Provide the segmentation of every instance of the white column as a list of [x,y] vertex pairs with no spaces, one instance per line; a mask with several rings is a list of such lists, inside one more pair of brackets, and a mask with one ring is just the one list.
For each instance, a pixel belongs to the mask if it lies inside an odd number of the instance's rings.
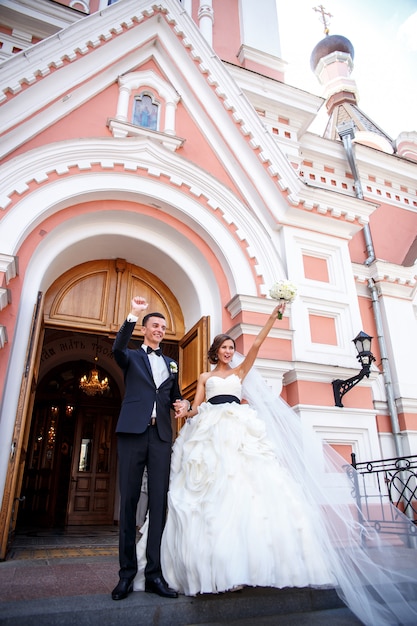
[[207,42],[212,46],[213,40],[213,32],[214,14],[212,6],[212,0],[200,0],[200,6],[198,12],[199,26],[202,33]]
[[127,117],[129,102],[130,95],[131,91],[129,87],[125,85],[121,85],[119,88],[119,96],[116,115],[116,119],[122,121],[127,121]]
[[175,118],[176,104],[172,101],[166,101],[165,120],[165,126],[164,131],[166,134],[175,135]]

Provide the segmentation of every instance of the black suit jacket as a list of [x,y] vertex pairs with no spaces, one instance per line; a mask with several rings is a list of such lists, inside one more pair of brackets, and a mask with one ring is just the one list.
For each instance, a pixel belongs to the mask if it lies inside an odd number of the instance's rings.
[[125,393],[116,429],[116,433],[125,433],[140,434],[144,432],[148,426],[150,421],[154,404],[156,401],[157,427],[160,438],[164,441],[172,441],[171,408],[174,401],[181,398],[178,380],[178,367],[176,362],[163,355],[158,358],[164,358],[169,376],[157,389],[154,382],[151,368],[147,354],[143,349],[128,349],[128,344],[135,326],[135,322],[130,322],[126,320],[120,328],[113,345],[113,352],[116,361],[124,373]]

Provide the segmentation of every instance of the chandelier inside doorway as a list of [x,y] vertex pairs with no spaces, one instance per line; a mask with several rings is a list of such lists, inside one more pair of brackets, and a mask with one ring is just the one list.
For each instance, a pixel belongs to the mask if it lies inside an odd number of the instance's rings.
[[[88,374],[84,374],[81,378],[79,384],[79,388],[85,393],[90,396],[93,396],[98,394],[102,394],[109,389],[109,382],[107,377],[100,379],[99,372],[97,365],[92,367],[92,368]],[[95,364],[98,362],[98,337],[96,343],[96,354],[94,358]]]

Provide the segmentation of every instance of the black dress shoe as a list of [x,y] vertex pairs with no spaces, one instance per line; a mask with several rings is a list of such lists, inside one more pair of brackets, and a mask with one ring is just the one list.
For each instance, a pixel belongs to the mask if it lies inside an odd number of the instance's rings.
[[174,589],[170,588],[166,582],[163,578],[158,577],[158,578],[151,580],[145,580],[145,591],[149,593],[154,593],[160,596],[170,598],[178,598],[178,593]]
[[133,581],[127,578],[121,578],[118,584],[113,590],[111,595],[113,600],[121,600],[127,597],[129,593],[133,591]]

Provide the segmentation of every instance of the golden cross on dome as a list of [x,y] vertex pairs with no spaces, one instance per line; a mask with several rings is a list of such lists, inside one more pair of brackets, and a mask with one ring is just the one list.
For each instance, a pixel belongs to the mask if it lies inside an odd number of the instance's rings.
[[321,4],[317,7],[313,7],[313,10],[320,13],[324,28],[324,32],[327,36],[329,33],[329,20],[326,18],[330,18],[334,16],[328,12],[325,11],[325,7]]

